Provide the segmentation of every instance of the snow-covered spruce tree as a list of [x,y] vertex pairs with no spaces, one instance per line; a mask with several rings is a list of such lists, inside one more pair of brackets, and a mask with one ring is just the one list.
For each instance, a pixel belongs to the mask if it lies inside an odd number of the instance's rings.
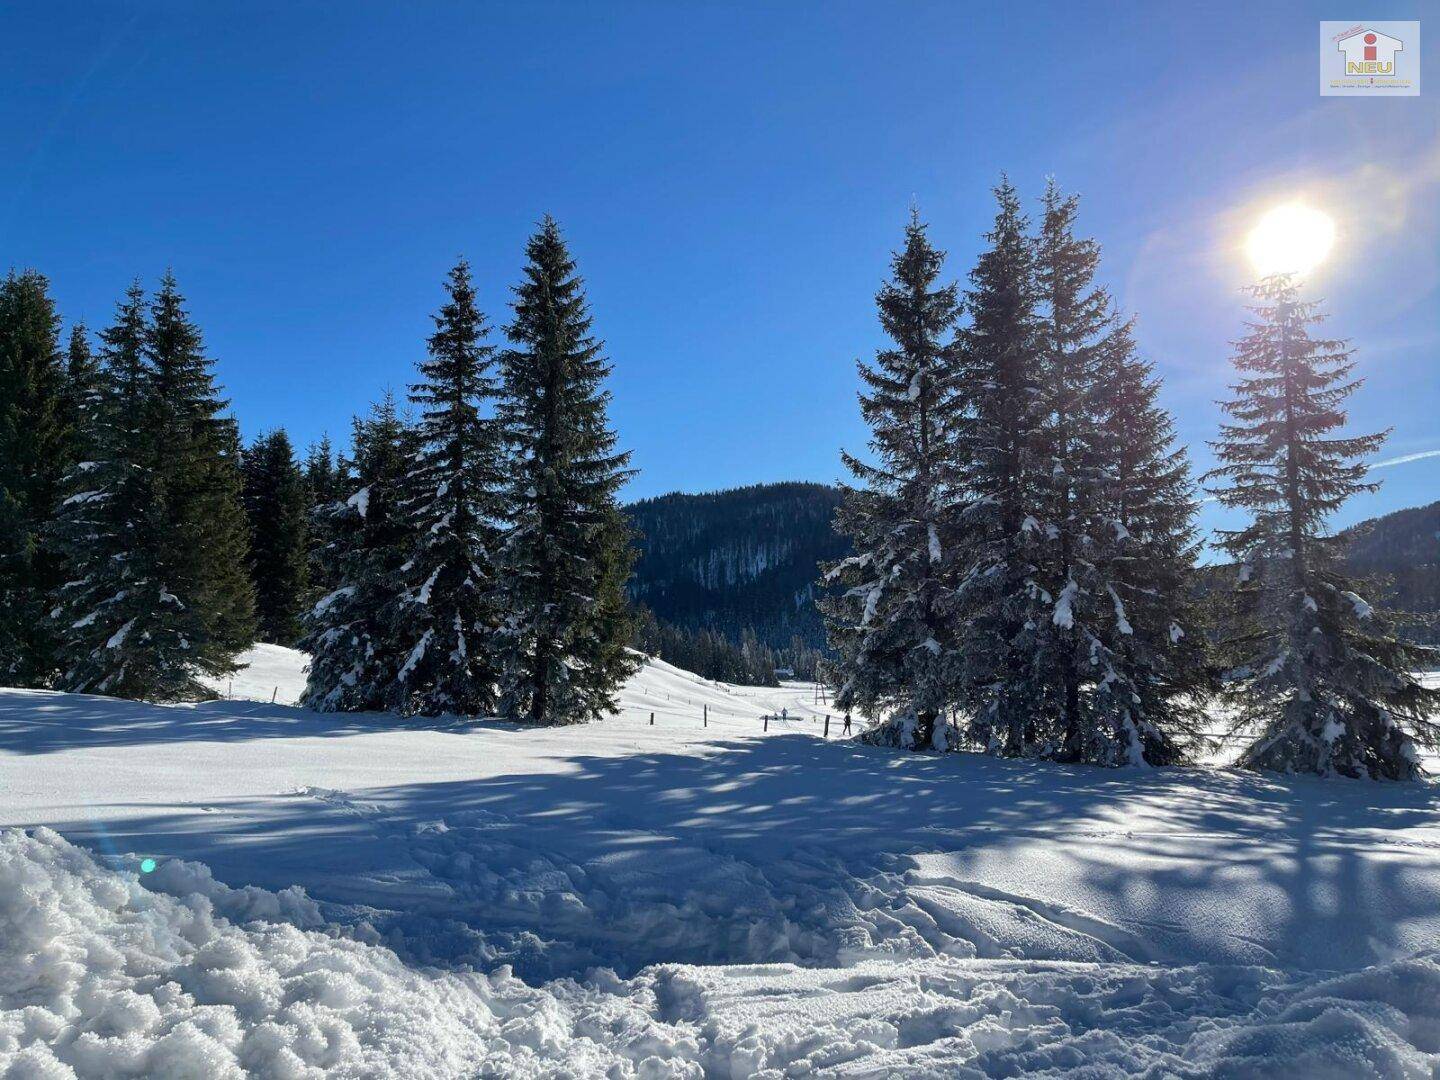
[[69,578],[57,591],[50,619],[59,641],[57,689],[157,700],[173,700],[201,693],[188,664],[189,641],[203,635],[201,613],[184,604],[162,575],[163,535],[167,527],[156,485],[156,460],[162,444],[153,426],[153,374],[146,355],[149,330],[144,292],[137,281],[119,305],[114,324],[102,332],[97,398],[87,438],[92,456],[77,465],[65,479],[66,498],[52,527],[52,542],[64,559]]
[[54,645],[43,617],[50,592],[60,583],[60,567],[54,553],[42,543],[43,530],[58,506],[62,477],[74,461],[73,430],[67,411],[67,381],[64,355],[59,346],[59,321],[45,276],[32,271],[12,272],[0,284],[0,681],[8,685],[45,686],[54,671]]
[[1362,459],[1380,447],[1385,434],[1345,437],[1343,402],[1361,382],[1351,378],[1354,363],[1345,342],[1311,336],[1311,328],[1324,319],[1314,302],[1302,300],[1291,277],[1270,276],[1251,290],[1258,300],[1248,334],[1237,344],[1233,361],[1241,376],[1225,409],[1231,418],[1214,447],[1221,465],[1206,477],[1221,503],[1251,515],[1246,528],[1221,533],[1221,544],[1241,567],[1237,600],[1246,618],[1223,646],[1234,666],[1226,678],[1239,732],[1259,732],[1237,763],[1250,769],[1403,780],[1421,775],[1417,745],[1440,749],[1440,691],[1424,688],[1411,673],[1434,664],[1435,652],[1397,640],[1384,617],[1361,598],[1341,571],[1338,538],[1327,532],[1325,519],[1355,493],[1372,490]]
[[870,430],[874,465],[847,453],[842,458],[856,480],[837,515],[837,527],[851,538],[854,554],[825,568],[825,579],[843,588],[821,601],[829,641],[835,652],[836,707],[887,718],[868,737],[913,749],[945,748],[948,727],[940,722],[951,701],[949,671],[956,645],[945,596],[953,584],[955,543],[950,515],[956,451],[953,435],[959,406],[955,329],[959,314],[956,284],[939,284],[945,255],[930,244],[925,226],[913,212],[902,249],[892,257],[892,275],[875,297],[881,324],[894,345],[877,351],[874,363],[857,364],[865,389],[858,395],[862,414]]
[[619,684],[636,668],[628,648],[632,621],[624,589],[634,558],[630,531],[615,497],[628,476],[628,453],[619,451],[606,414],[610,393],[602,387],[610,368],[593,336],[582,284],[556,223],[548,217],[528,243],[525,279],[515,290],[514,319],[506,330],[514,346],[501,353],[502,393],[498,414],[511,460],[504,512],[509,526],[503,560],[505,621],[498,639],[502,658],[501,709],[504,715],[544,724],[582,723],[613,711]]
[[189,316],[173,274],[167,272],[152,302],[147,347],[151,381],[149,411],[155,448],[155,485],[165,525],[159,541],[161,573],[182,606],[198,618],[200,631],[180,639],[174,666],[188,665],[194,672],[217,677],[235,670],[234,655],[255,641],[254,593],[248,570],[248,528],[243,506],[239,430],[214,382],[213,360],[205,356],[201,334]]
[[1039,549],[1033,582],[1054,609],[1035,626],[1034,676],[1050,690],[1037,704],[1036,728],[1042,742],[1032,750],[1050,758],[1114,764],[1127,759],[1130,740],[1122,732],[1104,727],[1092,706],[1094,681],[1110,662],[1108,628],[1124,617],[1119,600],[1111,603],[1105,556],[1109,540],[1098,504],[1102,461],[1106,453],[1096,419],[1102,393],[1097,362],[1106,334],[1115,323],[1107,293],[1093,281],[1100,257],[1096,242],[1074,236],[1075,197],[1061,195],[1053,179],[1047,182],[1035,255],[1037,306],[1036,422],[1037,503],[1035,536]]
[[325,562],[338,583],[320,599],[303,619],[305,634],[298,646],[312,657],[302,703],[322,711],[385,710],[403,655],[397,656],[390,626],[398,577],[414,542],[401,508],[411,457],[409,432],[397,414],[393,397],[387,393],[366,418],[355,420],[350,472],[354,489],[344,498],[316,509],[311,523],[325,544]]
[[1195,544],[1192,520],[1195,508],[1185,455],[1174,448],[1172,419],[1156,402],[1157,387],[1146,364],[1136,357],[1130,323],[1119,318],[1106,291],[1095,284],[1099,245],[1073,235],[1077,199],[1061,195],[1052,180],[1047,186],[1036,252],[1040,353],[1038,375],[1040,469],[1040,562],[1034,579],[1045,597],[1054,597],[1053,611],[1038,624],[1033,674],[1052,688],[1041,700],[1058,705],[1058,714],[1036,717],[1055,730],[1035,751],[1060,760],[1104,764],[1172,764],[1183,760],[1200,718],[1195,702],[1204,680],[1203,635],[1196,631],[1189,594]]
[[54,527],[55,546],[66,560],[70,579],[59,589],[50,620],[61,636],[59,688],[165,701],[206,696],[200,676],[221,676],[234,670],[234,654],[250,642],[253,624],[252,599],[245,570],[246,530],[239,498],[238,433],[216,392],[198,331],[188,317],[173,279],[168,274],[147,315],[143,291],[137,283],[120,306],[115,325],[101,334],[103,367],[91,441],[96,457],[77,466],[67,481],[68,493]]
[[1102,344],[1099,373],[1104,392],[1097,417],[1103,454],[1095,505],[1100,519],[1097,560],[1104,569],[1105,593],[1116,617],[1098,622],[1103,667],[1094,700],[1098,731],[1111,733],[1104,745],[1119,754],[1110,763],[1182,764],[1207,748],[1205,700],[1213,689],[1205,625],[1195,598],[1195,560],[1200,547],[1194,522],[1197,506],[1187,453],[1174,445],[1173,417],[1157,402],[1159,384],[1149,363],[1137,355],[1129,321],[1114,326]]
[[1014,187],[1004,178],[995,191],[999,209],[987,239],[991,247],[978,259],[965,300],[970,322],[962,331],[960,385],[966,397],[964,421],[957,426],[957,463],[962,502],[956,509],[957,532],[965,541],[964,572],[955,589],[956,650],[961,660],[957,687],[970,738],[993,753],[1009,756],[1050,756],[1058,749],[1054,720],[1064,708],[1058,681],[1035,662],[1043,625],[1053,619],[1056,600],[1035,579],[1046,550],[1042,521],[1050,465],[1042,436],[1041,346],[1034,248]]
[[401,510],[416,544],[398,575],[392,635],[393,646],[403,658],[391,691],[391,708],[403,714],[493,714],[496,704],[495,634],[498,626],[496,561],[500,551],[500,520],[504,463],[497,422],[488,412],[498,387],[491,370],[495,348],[485,342],[489,327],[479,310],[468,264],[462,260],[450,272],[447,283],[448,300],[434,317],[435,327],[409,399],[419,412],[414,434],[414,457]]
[[250,533],[250,569],[255,598],[258,633],[262,640],[291,646],[300,636],[300,617],[308,596],[308,531],[309,497],[302,471],[297,462],[288,436],[282,427],[260,437],[243,454],[244,505]]

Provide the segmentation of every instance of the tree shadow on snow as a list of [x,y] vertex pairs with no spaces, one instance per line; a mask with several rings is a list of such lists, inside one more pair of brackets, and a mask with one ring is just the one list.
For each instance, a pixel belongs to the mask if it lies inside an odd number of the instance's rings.
[[[542,858],[557,866],[575,866],[619,900],[711,890],[717,858],[747,890],[785,872],[797,880],[884,872],[916,878],[915,856],[938,856],[955,890],[1011,903],[1064,925],[1086,911],[1120,911],[1125,930],[1115,947],[1135,960],[1211,959],[1339,969],[1407,952],[1421,923],[1440,915],[1440,841],[1386,842],[1395,829],[1440,825],[1440,787],[1280,778],[1204,769],[1114,770],[995,760],[975,755],[920,756],[784,733],[675,752],[567,756],[556,771],[352,790],[337,798],[296,797],[227,804],[223,818],[178,812],[101,827],[94,820],[56,824],[75,840],[104,833],[106,846],[203,858],[223,881],[279,887],[303,881],[319,899],[343,902],[359,877],[395,889],[396,901],[416,911],[439,910],[482,926],[509,918],[517,926],[531,914],[456,907],[444,884]],[[334,725],[320,733],[344,733],[339,720],[305,713],[289,722]],[[559,916],[534,914],[541,926]]]
[[46,754],[64,750],[198,741],[233,742],[277,738],[334,737],[395,730],[456,730],[482,727],[518,731],[522,725],[448,718],[417,718],[402,720],[389,713],[323,713],[304,708],[244,700],[219,700],[190,704],[160,705],[101,696],[0,688],[0,750],[18,754]]

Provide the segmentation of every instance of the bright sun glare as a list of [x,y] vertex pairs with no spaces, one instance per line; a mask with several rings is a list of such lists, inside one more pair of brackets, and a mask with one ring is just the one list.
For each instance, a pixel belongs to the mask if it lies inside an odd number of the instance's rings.
[[1268,211],[1250,232],[1246,244],[1247,253],[1256,271],[1262,276],[1279,273],[1305,274],[1321,263],[1332,248],[1335,237],[1335,225],[1333,219],[1323,212],[1299,203],[1288,203]]

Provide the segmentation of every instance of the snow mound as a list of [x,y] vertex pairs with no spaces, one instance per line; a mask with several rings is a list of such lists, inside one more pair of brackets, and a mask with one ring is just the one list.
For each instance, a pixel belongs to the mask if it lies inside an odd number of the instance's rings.
[[[406,967],[387,949],[284,924],[253,922],[240,926],[218,915],[215,902],[202,890],[171,896],[149,892],[133,871],[107,869],[47,828],[29,835],[16,829],[0,832],[0,1076],[11,1078],[127,1077],[178,1078],[381,1076],[412,1077],[575,1075],[662,1075],[665,1068],[643,1014],[610,995],[604,1003],[610,1015],[594,1015],[577,991],[578,1008],[564,1006],[554,995],[530,989],[509,974],[425,973]],[[607,1033],[607,1047],[576,1029],[582,1022]],[[298,912],[293,900],[272,899],[271,910]],[[627,1039],[640,1047],[637,1062],[622,1052]],[[182,884],[183,873],[161,878],[169,887]]]

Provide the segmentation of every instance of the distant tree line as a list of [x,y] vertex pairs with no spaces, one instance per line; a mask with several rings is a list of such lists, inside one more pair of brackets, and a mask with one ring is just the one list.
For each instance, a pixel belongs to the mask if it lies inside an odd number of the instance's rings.
[[235,655],[259,638],[302,646],[312,655],[305,703],[326,710],[388,709],[401,714],[501,715],[537,723],[580,723],[613,710],[617,686],[635,668],[635,626],[624,589],[634,559],[631,531],[615,495],[631,472],[608,421],[607,363],[594,336],[583,288],[558,227],[548,217],[530,241],[503,349],[493,344],[465,261],[454,267],[404,414],[388,396],[354,424],[352,445],[343,455],[322,441],[300,463],[285,431],[267,432],[244,450],[175,280],[168,273],[152,298],[135,284],[93,349],[85,327],[73,327],[66,346],[46,278],[36,272],[11,273],[0,286],[0,676],[14,684],[165,701],[204,697],[207,682],[235,671]]
[[1267,278],[1254,289],[1253,318],[1233,357],[1239,374],[1215,450],[1221,465],[1206,478],[1216,499],[1249,515],[1249,525],[1219,538],[1239,568],[1213,648],[1195,598],[1195,489],[1150,364],[1137,354],[1130,321],[1096,282],[1099,246],[1074,234],[1077,201],[1048,184],[1034,229],[1008,180],[996,188],[997,214],[965,291],[942,281],[943,257],[914,216],[876,303],[890,344],[861,366],[860,409],[871,431],[870,455],[843,459],[855,478],[838,519],[854,550],[825,574],[842,591],[824,602],[838,703],[883,719],[869,737],[919,749],[969,743],[996,755],[1112,765],[1186,763],[1209,747],[1205,703],[1224,699],[1236,734],[1250,741],[1239,762],[1250,768],[1401,779],[1420,775],[1418,747],[1440,748],[1440,692],[1423,688],[1412,672],[1434,663],[1434,654],[1396,637],[1389,619],[1363,599],[1340,569],[1341,540],[1325,529],[1326,518],[1352,494],[1370,488],[1363,461],[1384,437],[1343,435],[1343,401],[1359,384],[1348,348],[1311,332],[1321,317],[1287,276]]
[[777,686],[782,678],[815,681],[819,679],[823,652],[797,637],[786,648],[776,649],[761,641],[753,629],[742,628],[736,640],[727,634],[708,628],[698,629],[661,620],[647,607],[639,605],[634,643],[639,651],[710,679],[747,685]]

